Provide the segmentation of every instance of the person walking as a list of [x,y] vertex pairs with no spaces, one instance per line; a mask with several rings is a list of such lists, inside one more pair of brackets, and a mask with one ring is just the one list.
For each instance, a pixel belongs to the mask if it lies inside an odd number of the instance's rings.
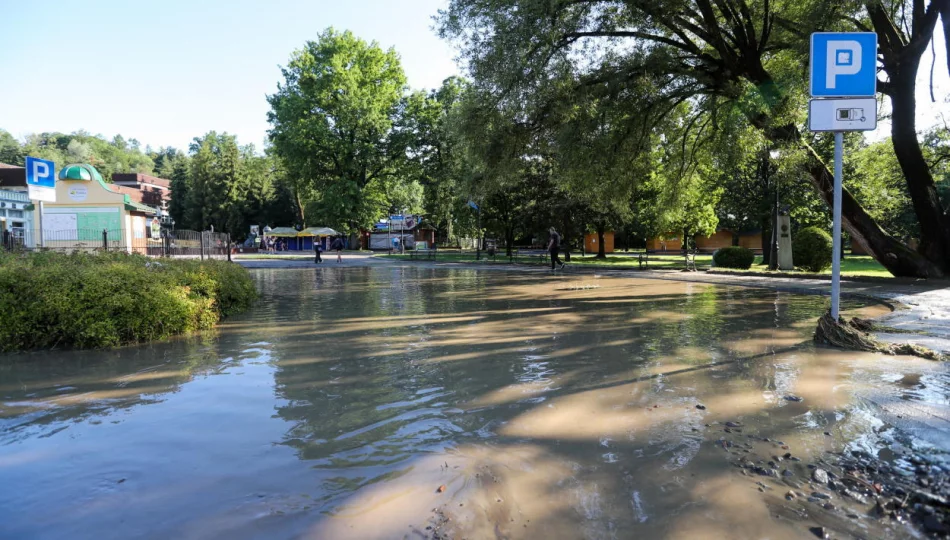
[[553,271],[556,267],[559,269],[564,269],[564,264],[558,257],[560,247],[561,237],[557,232],[554,227],[549,228],[550,238],[548,246],[548,250],[550,255],[551,265]]
[[314,242],[315,260],[315,264],[318,264],[322,262],[321,252],[322,248],[321,242],[319,239],[315,239]]
[[331,245],[331,250],[337,251],[337,262],[342,264],[342,255],[341,255],[343,248],[343,242],[342,237],[337,237]]

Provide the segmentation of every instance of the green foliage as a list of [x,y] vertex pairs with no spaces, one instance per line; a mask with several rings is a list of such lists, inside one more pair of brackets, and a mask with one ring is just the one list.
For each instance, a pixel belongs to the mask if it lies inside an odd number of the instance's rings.
[[[747,205],[741,186],[726,192],[729,208],[708,212],[718,197],[708,188],[719,185],[714,177],[733,172],[721,166],[720,154],[762,150],[762,140],[791,155],[788,177],[776,170],[785,203],[797,198],[808,205],[792,205],[792,215],[798,224],[827,220],[819,206],[830,202],[830,172],[818,147],[830,136],[802,133],[807,101],[804,64],[807,59],[809,32],[873,29],[879,32],[883,68],[893,86],[883,90],[893,103],[894,148],[899,154],[897,179],[868,156],[866,171],[883,171],[856,196],[845,190],[844,223],[878,254],[889,253],[888,268],[903,275],[937,275],[948,270],[950,239],[945,199],[932,171],[940,158],[921,151],[914,130],[914,83],[919,57],[932,37],[938,2],[825,2],[816,0],[727,2],[659,0],[645,2],[517,0],[451,0],[438,16],[439,35],[457,44],[475,90],[490,96],[482,101],[529,134],[538,135],[538,146],[551,141],[562,147],[555,153],[563,174],[616,194],[622,200],[633,179],[657,194],[635,218],[661,228],[680,223],[686,232],[713,229],[719,216],[734,222],[763,221],[763,196]],[[910,251],[891,235],[880,235],[879,219],[887,230],[898,235],[916,222],[924,224],[920,252]],[[773,182],[750,172],[746,158],[732,163],[747,169],[734,180],[761,188]],[[612,166],[630,158],[644,164],[655,182],[645,182],[637,167]],[[798,197],[798,187],[806,179],[817,196]],[[717,132],[741,134],[751,128],[757,136],[716,138]],[[915,198],[911,211],[901,191]],[[889,39],[894,31],[906,37]],[[710,195],[705,201],[694,195]]]
[[742,269],[749,269],[754,261],[755,256],[752,250],[738,246],[729,246],[717,250],[713,256],[716,267]]
[[793,239],[793,260],[798,267],[810,272],[822,272],[832,264],[832,256],[833,242],[831,236],[823,230],[817,227],[811,227],[800,230]]
[[19,142],[7,131],[0,129],[0,163],[4,163],[14,165],[20,165],[24,162],[21,148]]
[[126,173],[135,172],[151,174],[154,168],[154,163],[151,157],[140,150],[138,141],[131,140],[133,144],[127,143],[119,134],[109,141],[100,135],[93,136],[83,131],[78,131],[71,134],[51,133],[31,134],[20,144],[7,133],[0,129],[0,162],[22,166],[25,157],[29,156],[52,160],[58,168],[74,162],[89,163],[96,167],[106,181],[111,181],[112,173]]
[[[368,43],[348,32],[340,33],[328,28],[316,41],[309,41],[300,49],[294,52],[288,65],[282,69],[284,80],[276,93],[268,97],[271,108],[267,118],[273,126],[270,137],[277,155],[281,157],[291,178],[297,179],[294,190],[298,199],[318,200],[316,207],[321,223],[346,231],[368,228],[388,210],[382,203],[391,189],[391,183],[401,181],[398,172],[406,157],[406,148],[398,133],[406,81],[398,56],[394,50],[385,51],[374,42]],[[301,201],[300,210],[307,208],[306,201]],[[303,215],[304,221],[314,221]]]
[[218,134],[213,131],[202,137],[195,138],[191,146],[191,158],[190,181],[187,203],[188,207],[187,222],[196,229],[207,230],[213,225],[219,230],[240,231],[240,210],[239,205],[246,195],[246,184],[243,173],[236,137],[226,134]]
[[164,260],[158,261],[137,255],[39,252],[24,254],[0,253],[0,352],[66,347],[85,348],[101,348],[154,340],[211,327],[221,318],[247,309],[256,298],[257,293],[247,271],[237,265],[221,261]]

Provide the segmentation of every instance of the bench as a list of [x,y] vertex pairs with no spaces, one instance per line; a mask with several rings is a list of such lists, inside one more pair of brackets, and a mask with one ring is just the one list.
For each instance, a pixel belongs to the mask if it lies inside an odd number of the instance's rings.
[[429,249],[417,249],[409,251],[410,259],[417,259],[415,258],[423,259],[436,260],[436,255],[437,249],[433,248]]
[[684,251],[685,263],[685,271],[698,271],[696,264],[696,257],[697,253],[696,249],[691,251]]
[[530,258],[539,257],[539,264],[546,264],[550,256],[549,252],[545,250],[518,250],[516,249],[511,251],[511,255],[509,258],[511,262],[516,262],[518,257],[523,257]]
[[642,269],[648,266],[650,252],[644,252],[642,253],[638,253],[637,257],[638,267]]

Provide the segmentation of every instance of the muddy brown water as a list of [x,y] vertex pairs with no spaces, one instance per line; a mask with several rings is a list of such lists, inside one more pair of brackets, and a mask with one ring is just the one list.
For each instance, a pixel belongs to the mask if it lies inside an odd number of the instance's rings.
[[[910,531],[868,519],[829,521],[807,507],[785,505],[780,485],[764,492],[732,465],[737,458],[721,444],[725,421],[740,422],[745,435],[757,436],[754,451],[767,459],[780,441],[804,461],[790,468],[800,477],[808,476],[804,465],[826,451],[853,448],[873,450],[930,434],[929,445],[944,446],[943,435],[913,422],[914,411],[945,410],[947,377],[942,364],[814,348],[809,339],[815,321],[828,299],[773,291],[654,280],[465,269],[380,267],[252,271],[263,295],[258,306],[212,333],[115,351],[33,353],[0,359],[0,538],[504,538],[803,538],[819,522],[845,535],[898,538]],[[844,308],[867,317],[882,313],[883,307],[845,300]]]

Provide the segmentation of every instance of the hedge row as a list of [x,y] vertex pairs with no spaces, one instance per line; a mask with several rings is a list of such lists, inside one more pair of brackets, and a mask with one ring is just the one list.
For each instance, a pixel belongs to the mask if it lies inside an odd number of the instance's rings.
[[753,251],[743,247],[733,246],[718,249],[713,256],[714,262],[717,267],[741,269],[749,269],[754,261],[755,256]]
[[65,348],[102,348],[149,341],[212,327],[223,317],[246,310],[258,296],[247,271],[238,265],[222,261],[160,260],[121,253],[64,253],[46,252],[12,254],[0,252],[0,351],[7,352],[34,349]]

